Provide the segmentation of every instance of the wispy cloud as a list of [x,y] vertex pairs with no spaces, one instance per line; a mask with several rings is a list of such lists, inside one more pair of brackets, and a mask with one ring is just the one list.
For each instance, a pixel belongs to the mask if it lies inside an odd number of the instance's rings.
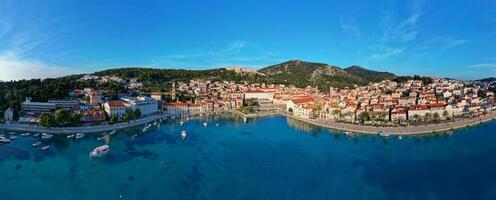
[[480,63],[482,64],[477,64],[471,65],[468,67],[475,68],[496,68],[496,63]]
[[285,60],[270,52],[264,51],[260,51],[255,47],[257,46],[241,40],[237,40],[227,44],[224,48],[214,49],[202,49],[187,53],[167,55],[160,58],[154,59],[152,65],[158,66],[165,65],[175,67],[201,68],[222,67],[234,65],[253,67],[258,68],[256,67],[264,66]]
[[384,42],[391,41],[408,42],[413,40],[417,38],[419,32],[418,27],[418,22],[420,18],[423,14],[422,8],[422,2],[418,0],[411,3],[410,8],[410,14],[404,19],[398,23],[394,23],[392,18],[387,12],[382,20],[381,25],[383,29],[383,33],[381,39]]
[[361,30],[355,18],[351,17],[346,17],[348,18],[341,18],[341,28],[345,33],[349,33],[356,37],[360,36],[361,34]]
[[449,38],[445,38],[442,40],[442,44],[443,43],[441,48],[444,49],[448,49],[456,46],[461,45],[466,43],[466,40],[458,39]]
[[64,76],[74,74],[78,74],[83,72],[81,70],[65,68],[58,66],[53,66],[45,63],[39,60],[28,59],[20,58],[16,52],[10,51],[7,51],[0,53],[0,80],[6,81],[13,80],[27,79],[40,78],[42,79],[47,78],[52,78]]
[[399,54],[403,52],[405,50],[402,48],[383,48],[382,52],[380,53],[376,53],[372,55],[369,57],[371,60],[378,61],[382,61],[387,59],[391,57]]

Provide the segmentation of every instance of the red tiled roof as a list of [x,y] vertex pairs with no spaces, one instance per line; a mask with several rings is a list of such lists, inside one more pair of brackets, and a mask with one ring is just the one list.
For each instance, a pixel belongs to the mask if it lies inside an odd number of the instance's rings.
[[295,104],[299,104],[313,101],[314,99],[311,97],[299,97],[301,98],[291,99],[291,101]]
[[111,101],[106,103],[111,107],[125,107],[125,106],[124,102],[120,101]]
[[185,106],[189,105],[187,103],[179,102],[165,102],[160,105],[165,106]]

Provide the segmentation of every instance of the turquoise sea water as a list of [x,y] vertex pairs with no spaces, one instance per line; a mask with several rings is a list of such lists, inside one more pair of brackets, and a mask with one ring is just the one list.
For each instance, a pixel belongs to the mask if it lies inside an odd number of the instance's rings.
[[[145,133],[138,127],[119,132],[110,139],[111,150],[105,158],[89,159],[88,154],[94,147],[102,145],[104,141],[97,141],[95,136],[87,136],[79,141],[58,137],[49,142],[53,146],[48,151],[41,151],[30,146],[38,139],[30,137],[21,137],[9,144],[0,145],[0,199],[7,199],[247,199],[463,199],[496,199],[496,123],[492,122],[446,134],[440,134],[418,137],[405,137],[401,140],[395,137],[385,139],[374,136],[360,136],[349,138],[336,132],[280,117],[269,117],[251,120],[244,124],[241,119],[224,116],[213,118],[195,118],[180,126],[177,120],[169,120]],[[189,136],[183,141],[179,133],[185,129]],[[208,119],[208,127],[202,124]]]

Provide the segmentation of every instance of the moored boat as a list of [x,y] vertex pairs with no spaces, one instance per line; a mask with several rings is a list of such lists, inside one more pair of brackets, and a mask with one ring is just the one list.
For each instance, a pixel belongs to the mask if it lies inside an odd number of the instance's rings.
[[49,149],[50,147],[50,145],[47,145],[42,147],[39,149],[43,151]]
[[0,142],[3,143],[9,143],[10,141],[10,140],[4,137],[0,137]]
[[67,137],[67,139],[75,138],[74,137],[76,136],[73,134],[65,136]]
[[205,122],[203,124],[205,128],[208,124],[206,123],[208,122]]
[[34,143],[33,142],[32,147],[36,147],[41,145],[42,143],[43,142],[38,142],[40,141]]
[[76,139],[80,139],[84,137],[86,135],[83,133],[77,133],[75,136]]
[[114,135],[116,132],[116,130],[114,130],[109,133],[110,135]]
[[181,136],[183,140],[185,139],[187,135],[185,130],[184,130],[182,131],[181,132]]
[[30,135],[30,133],[22,133],[21,136],[26,137]]
[[378,135],[382,137],[387,137],[391,135],[388,133],[386,133],[382,131],[378,132]]
[[41,138],[45,140],[50,139],[54,136],[53,135],[46,133],[42,133],[42,134]]
[[13,135],[10,135],[9,138],[10,140],[14,140],[17,139],[17,136]]
[[37,137],[41,135],[38,133],[35,134],[33,134],[33,137]]
[[97,147],[92,151],[90,153],[90,157],[100,157],[108,153],[109,151],[109,146],[107,145],[104,145]]

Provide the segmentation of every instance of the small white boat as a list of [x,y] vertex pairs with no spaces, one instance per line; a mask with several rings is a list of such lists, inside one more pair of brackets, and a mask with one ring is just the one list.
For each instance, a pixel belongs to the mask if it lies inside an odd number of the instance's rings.
[[22,133],[21,136],[26,137],[30,135],[30,133]]
[[75,137],[75,135],[73,134],[65,136],[68,138],[66,139],[71,139]]
[[4,137],[0,137],[0,142],[3,143],[9,143],[10,141],[10,140]]
[[101,136],[103,137],[97,137],[97,139],[98,141],[103,140],[105,136]]
[[16,132],[9,132],[10,135],[18,134]]
[[41,135],[38,133],[37,133],[33,135],[33,137],[37,137]]
[[43,151],[48,149],[51,147],[48,145],[44,146],[39,149]]
[[114,135],[116,132],[116,130],[114,130],[109,133],[110,135]]
[[350,136],[353,134],[349,131],[345,131],[345,133],[344,131],[345,135]]
[[402,140],[402,136],[398,136],[398,139],[401,140]]
[[107,145],[103,145],[98,147],[97,147],[92,151],[91,151],[89,155],[91,156],[89,157],[100,157],[108,153],[109,152],[109,148],[111,148]]
[[219,123],[216,123],[216,126],[219,127]]
[[41,137],[41,139],[48,140],[46,139],[50,139],[54,136],[53,135],[45,133],[43,133]]
[[75,135],[75,139],[80,139],[84,137],[86,135],[83,133],[78,133]]
[[245,124],[247,122],[247,118],[245,117],[243,119]]
[[36,142],[32,144],[32,147],[36,147],[41,145],[43,143],[41,142]]
[[377,133],[379,134],[378,135],[382,137],[387,137],[391,135],[382,131],[381,131]]
[[181,136],[183,140],[185,139],[187,135],[185,130],[184,130],[182,131],[181,132]]
[[10,140],[14,140],[17,139],[17,136],[13,135],[10,135],[9,138]]
[[182,121],[180,121],[180,125],[183,125],[184,122]]
[[205,128],[208,124],[206,123],[208,122],[205,122],[203,124]]

